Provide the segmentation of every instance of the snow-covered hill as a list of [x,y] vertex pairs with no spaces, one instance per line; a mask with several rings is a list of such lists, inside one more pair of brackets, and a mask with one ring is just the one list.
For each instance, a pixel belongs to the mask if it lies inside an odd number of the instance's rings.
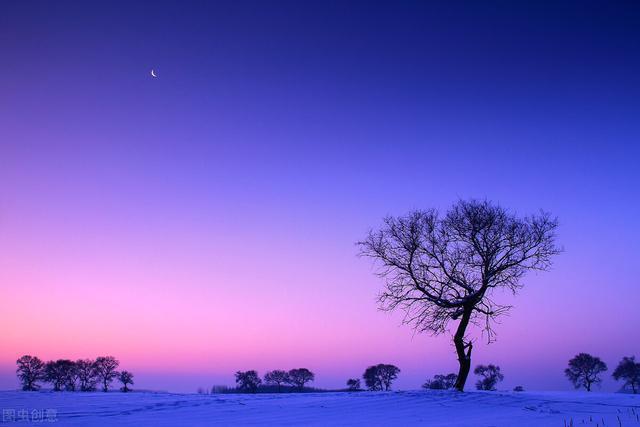
[[640,426],[640,395],[569,392],[468,392],[464,393],[428,391],[289,394],[235,395],[207,395],[137,392],[126,394],[117,392],[97,393],[8,392],[0,392],[3,422],[18,425],[40,425],[55,421],[55,426],[140,426],[285,425],[359,425],[374,426],[391,425],[404,426],[413,425],[471,427],[494,426],[536,426],[563,427],[573,421],[574,426]]

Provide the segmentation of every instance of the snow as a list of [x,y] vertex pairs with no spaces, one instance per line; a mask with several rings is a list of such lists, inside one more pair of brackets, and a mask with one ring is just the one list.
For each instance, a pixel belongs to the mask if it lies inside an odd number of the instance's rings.
[[147,426],[276,425],[404,425],[477,427],[488,426],[565,426],[572,420],[575,426],[640,426],[640,395],[575,392],[471,392],[424,391],[280,394],[236,395],[208,395],[141,392],[126,393],[112,392],[106,393],[32,392],[0,391],[0,405],[4,423],[19,425],[44,425],[55,419],[55,426]]

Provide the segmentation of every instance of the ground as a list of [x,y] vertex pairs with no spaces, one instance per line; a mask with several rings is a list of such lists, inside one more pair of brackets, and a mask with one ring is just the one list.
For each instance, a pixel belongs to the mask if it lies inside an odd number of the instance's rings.
[[114,392],[106,393],[30,392],[0,391],[0,405],[3,423],[18,425],[54,424],[58,426],[146,426],[279,425],[325,425],[407,426],[411,425],[468,427],[505,426],[574,426],[640,426],[640,395],[570,392],[470,392],[420,391],[238,395],[208,395],[141,392],[126,393]]

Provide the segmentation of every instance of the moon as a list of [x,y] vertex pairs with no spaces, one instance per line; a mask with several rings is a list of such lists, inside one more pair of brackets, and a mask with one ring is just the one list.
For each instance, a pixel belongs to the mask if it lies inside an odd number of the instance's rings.
[[158,77],[154,69],[151,70],[151,75],[153,78],[157,78]]

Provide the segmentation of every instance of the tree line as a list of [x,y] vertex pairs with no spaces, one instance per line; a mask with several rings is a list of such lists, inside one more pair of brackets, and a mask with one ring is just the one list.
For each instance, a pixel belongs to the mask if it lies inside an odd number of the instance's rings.
[[115,379],[122,383],[121,392],[131,392],[129,386],[134,384],[134,375],[127,370],[118,371],[119,361],[112,356],[99,357],[95,359],[79,359],[75,361],[67,359],[61,359],[44,362],[36,356],[24,355],[16,361],[17,367],[16,372],[23,391],[36,391],[40,389],[40,383],[50,383],[54,391],[95,391],[99,385],[102,391],[107,392]]
[[282,392],[285,388],[289,391],[296,391],[301,392],[305,390],[305,385],[315,380],[315,374],[307,368],[296,368],[288,371],[282,370],[276,370],[268,371],[262,380],[256,370],[238,371],[235,374],[235,378],[236,386],[235,390],[224,390],[225,392],[234,391],[249,393],[256,393],[259,391],[264,391],[271,390],[270,387],[275,387],[275,391]]
[[[307,389],[306,384],[315,381],[315,374],[307,368],[298,368],[287,371],[283,370],[274,370],[266,372],[262,379],[256,370],[238,371],[235,374],[236,387],[232,389],[218,386],[213,388],[212,392],[220,392],[224,393],[235,392],[255,393],[260,392],[277,392],[288,391],[302,392]],[[390,364],[379,364],[368,367],[362,375],[367,389],[373,391],[388,391],[400,372],[399,368]],[[347,391],[358,391],[362,390],[360,379],[350,378],[347,382]],[[204,392],[201,388],[198,392]],[[316,389],[312,390],[321,391]]]

